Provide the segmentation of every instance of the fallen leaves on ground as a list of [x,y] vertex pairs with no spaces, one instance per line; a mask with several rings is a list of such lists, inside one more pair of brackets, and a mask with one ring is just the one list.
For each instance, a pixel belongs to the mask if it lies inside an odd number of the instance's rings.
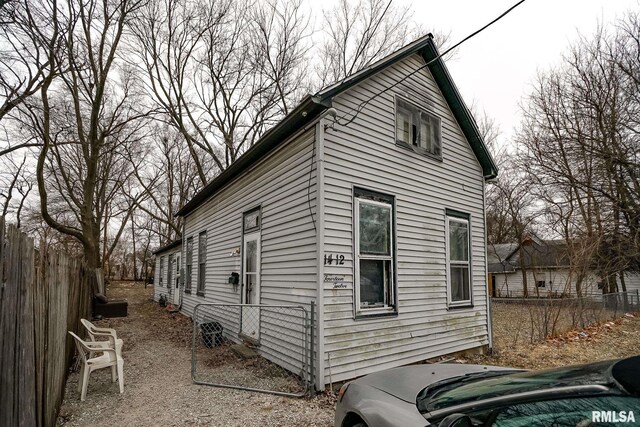
[[495,351],[493,355],[471,356],[465,359],[470,363],[475,363],[516,367],[530,369],[539,369],[576,364],[590,363],[596,361],[621,358],[638,355],[640,351],[640,317],[636,314],[627,314],[617,319],[590,326],[583,329],[569,331],[538,344],[529,344],[507,345],[503,342],[494,341]]

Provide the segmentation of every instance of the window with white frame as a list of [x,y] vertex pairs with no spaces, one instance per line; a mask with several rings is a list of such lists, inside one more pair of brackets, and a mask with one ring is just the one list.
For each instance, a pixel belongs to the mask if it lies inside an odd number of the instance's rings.
[[159,287],[162,287],[163,285],[164,267],[164,258],[162,255],[160,258],[159,264],[160,262],[159,269]]
[[185,284],[184,286],[185,292],[190,293],[192,284],[191,279],[192,281],[192,273],[193,251],[193,237],[189,237],[186,241],[186,271]]
[[392,311],[395,307],[394,242],[393,197],[362,190],[356,190],[354,207],[355,229],[355,290],[357,305],[356,312],[363,314],[379,311]]
[[447,239],[447,271],[449,301],[450,305],[469,305],[473,302],[471,301],[470,258],[470,235],[469,216],[464,214],[456,215],[448,213],[446,222],[447,226],[446,235]]
[[434,156],[441,158],[441,123],[439,118],[433,114],[428,112],[401,98],[396,97],[396,142],[401,145],[411,147],[417,152]]
[[206,260],[206,243],[207,235],[205,230],[199,234],[198,261],[198,275],[197,290],[197,294],[204,295],[205,289]]

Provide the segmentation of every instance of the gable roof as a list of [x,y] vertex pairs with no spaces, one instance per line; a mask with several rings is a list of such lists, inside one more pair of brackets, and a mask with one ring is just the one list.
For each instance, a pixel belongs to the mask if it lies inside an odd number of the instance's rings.
[[570,262],[567,243],[563,240],[543,240],[535,238],[528,238],[520,245],[515,243],[499,244],[494,245],[490,244],[487,247],[487,253],[488,271],[492,273],[511,272],[521,268],[520,256],[523,260],[523,264],[526,269],[537,268],[549,268],[570,267]]
[[519,245],[515,243],[507,243],[503,244],[487,244],[487,256],[488,272],[510,272],[514,271],[514,266],[509,261],[510,258],[518,248]]
[[484,179],[496,178],[498,170],[484,142],[477,125],[452,79],[442,59],[438,57],[439,53],[433,39],[432,34],[427,34],[377,62],[337,83],[323,89],[314,95],[307,95],[298,106],[267,132],[239,158],[210,182],[176,213],[176,216],[185,216],[194,210],[202,203],[210,198],[236,177],[263,158],[294,134],[318,117],[330,107],[332,99],[385,68],[414,54],[420,54],[426,63],[437,58],[428,67],[482,168]]

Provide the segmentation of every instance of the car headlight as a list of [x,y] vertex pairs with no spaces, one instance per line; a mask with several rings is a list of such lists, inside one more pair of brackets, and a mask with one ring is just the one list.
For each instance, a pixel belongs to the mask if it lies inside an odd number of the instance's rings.
[[342,399],[349,386],[350,383],[345,383],[340,389],[337,397],[337,401],[340,402],[341,402]]

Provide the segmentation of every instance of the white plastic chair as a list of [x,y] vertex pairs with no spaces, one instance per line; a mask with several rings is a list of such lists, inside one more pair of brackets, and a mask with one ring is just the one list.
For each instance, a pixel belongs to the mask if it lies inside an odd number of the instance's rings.
[[[81,322],[86,329],[87,329],[88,335],[91,341],[103,345],[108,343],[108,347],[115,348],[115,349],[120,357],[123,344],[123,340],[118,338],[115,330],[110,328],[101,328],[97,327],[92,323],[86,319],[81,319]],[[101,337],[108,337],[108,341],[99,341],[95,338],[99,338]],[[94,356],[90,354],[90,358]]]
[[[78,387],[78,391],[81,391],[81,401],[85,401],[88,386],[88,382],[91,372],[104,368],[111,367],[112,382],[116,382],[116,374],[119,385],[120,393],[124,393],[124,378],[123,373],[124,361],[115,348],[109,347],[107,342],[98,343],[89,341],[85,341],[69,330],[68,332],[74,339],[82,362]],[[96,353],[103,353],[99,356],[95,356]]]

